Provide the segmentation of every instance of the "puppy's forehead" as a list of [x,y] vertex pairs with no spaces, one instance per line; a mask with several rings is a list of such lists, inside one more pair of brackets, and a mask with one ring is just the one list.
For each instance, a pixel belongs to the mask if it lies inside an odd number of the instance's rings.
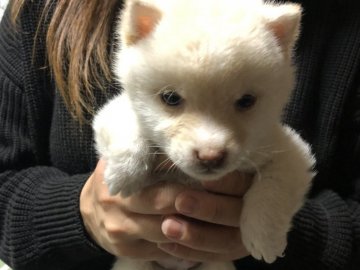
[[184,68],[200,70],[205,70],[216,67],[221,68],[225,66],[243,62],[246,58],[246,51],[248,51],[251,46],[253,40],[249,37],[227,36],[229,37],[217,37],[209,35],[210,36],[201,36],[193,38],[185,38],[181,41],[176,42],[176,44],[169,43],[158,48],[158,52],[164,56],[162,57],[174,57],[170,59],[174,64],[182,66]]
[[192,66],[201,67],[205,68],[212,60],[217,62],[221,61],[229,61],[237,50],[242,50],[243,45],[256,44],[253,39],[257,39],[264,28],[264,24],[261,19],[260,8],[262,1],[258,0],[246,1],[239,0],[235,1],[231,0],[222,1],[212,0],[208,0],[209,3],[204,6],[204,1],[191,1],[189,5],[190,0],[184,0],[182,1],[174,1],[174,7],[163,14],[164,16],[154,33],[155,49],[165,54],[178,54],[178,60],[182,60]]
[[180,40],[166,40],[163,42],[156,42],[153,47],[153,53],[149,54],[149,50],[146,50],[147,62],[152,65],[154,69],[165,73],[172,73],[177,76],[189,78],[196,77],[201,80],[201,76],[208,79],[212,78],[217,82],[225,81],[246,73],[260,72],[262,68],[276,65],[278,60],[275,56],[277,53],[272,45],[260,38],[255,31],[251,33],[222,34],[222,35],[214,33],[211,35],[185,37]]

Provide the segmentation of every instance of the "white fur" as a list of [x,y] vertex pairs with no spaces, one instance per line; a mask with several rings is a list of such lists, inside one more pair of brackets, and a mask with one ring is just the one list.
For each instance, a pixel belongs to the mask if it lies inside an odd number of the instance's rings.
[[[291,129],[281,124],[281,113],[294,85],[294,69],[291,62],[291,55],[299,30],[301,8],[294,4],[284,4],[279,6],[259,0],[180,0],[128,0],[118,30],[122,44],[114,65],[114,70],[125,90],[101,109],[95,118],[94,127],[97,149],[101,157],[107,161],[105,180],[112,194],[120,193],[127,196],[158,180],[151,172],[154,168],[154,154],[155,148],[168,156],[184,174],[178,174],[178,181],[192,181],[217,179],[234,170],[254,172],[254,183],[245,196],[240,225],[244,245],[255,258],[271,263],[278,257],[282,256],[286,246],[286,237],[294,215],[302,205],[313,175],[310,171],[314,163],[309,146]],[[205,172],[195,153],[208,153],[226,152],[226,157],[222,165]],[[123,258],[116,263],[113,270],[156,270],[151,262],[142,262]],[[165,106],[159,95],[170,88],[183,97],[183,103],[177,107]],[[247,111],[238,111],[234,103],[246,93],[258,97],[255,106]],[[202,263],[198,270],[227,270],[234,269],[231,263],[214,263]],[[169,269],[188,269],[175,259]]]

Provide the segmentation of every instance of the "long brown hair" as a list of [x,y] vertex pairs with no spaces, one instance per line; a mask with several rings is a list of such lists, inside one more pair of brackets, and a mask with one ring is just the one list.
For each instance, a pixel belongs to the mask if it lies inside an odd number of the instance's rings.
[[[110,61],[108,52],[113,22],[117,12],[117,6],[121,0],[93,0],[89,1],[79,0],[65,0],[57,1],[55,7],[50,6],[54,4],[52,0],[46,0],[41,20],[39,22],[39,26],[52,8],[53,10],[46,36],[47,55],[49,64],[58,89],[63,97],[64,101],[72,115],[81,121],[85,111],[92,113],[93,91],[94,87],[104,89],[106,84],[111,81]],[[11,0],[11,9],[13,21],[16,21],[26,0]]]

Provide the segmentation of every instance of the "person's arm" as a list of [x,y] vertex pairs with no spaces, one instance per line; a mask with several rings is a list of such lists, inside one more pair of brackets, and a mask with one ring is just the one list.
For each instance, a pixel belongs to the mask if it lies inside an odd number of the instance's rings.
[[293,228],[289,235],[289,243],[285,257],[274,265],[274,269],[325,269],[329,270],[336,269],[358,269],[359,263],[358,258],[360,254],[360,203],[355,199],[344,199],[332,191],[326,190],[313,198],[308,200],[304,206],[295,217]]
[[[20,29],[15,29],[10,21],[9,11],[6,12],[0,26],[0,182],[0,258],[15,269],[37,270],[46,269],[73,269],[85,261],[89,262],[89,269],[103,269],[111,263],[111,256],[92,243],[86,234],[79,210],[79,200],[81,189],[90,174],[77,175],[71,176],[51,166],[47,156],[48,146],[46,138],[48,134],[51,111],[36,107],[36,103],[32,97],[41,95],[39,90],[43,85],[42,69],[33,64],[31,58],[33,41],[32,37],[37,27],[30,22],[36,22],[38,18],[36,11],[41,0],[36,4],[29,4],[24,10],[20,18]],[[28,84],[27,76],[34,76],[33,80],[38,82],[38,88]],[[51,105],[51,95],[44,95],[44,101]],[[45,52],[39,47],[35,54],[37,57]],[[52,89],[45,89],[50,93]],[[32,96],[28,94],[32,90]]]

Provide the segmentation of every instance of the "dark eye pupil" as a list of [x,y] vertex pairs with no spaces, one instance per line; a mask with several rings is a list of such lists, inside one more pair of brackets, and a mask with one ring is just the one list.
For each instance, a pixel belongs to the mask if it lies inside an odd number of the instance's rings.
[[252,108],[256,102],[256,97],[252,95],[248,94],[246,94],[238,100],[236,101],[235,105],[238,110],[244,110]]
[[180,105],[182,101],[182,97],[175,92],[173,91],[168,91],[170,92],[165,92],[161,94],[161,97],[164,103],[170,106],[176,106]]

